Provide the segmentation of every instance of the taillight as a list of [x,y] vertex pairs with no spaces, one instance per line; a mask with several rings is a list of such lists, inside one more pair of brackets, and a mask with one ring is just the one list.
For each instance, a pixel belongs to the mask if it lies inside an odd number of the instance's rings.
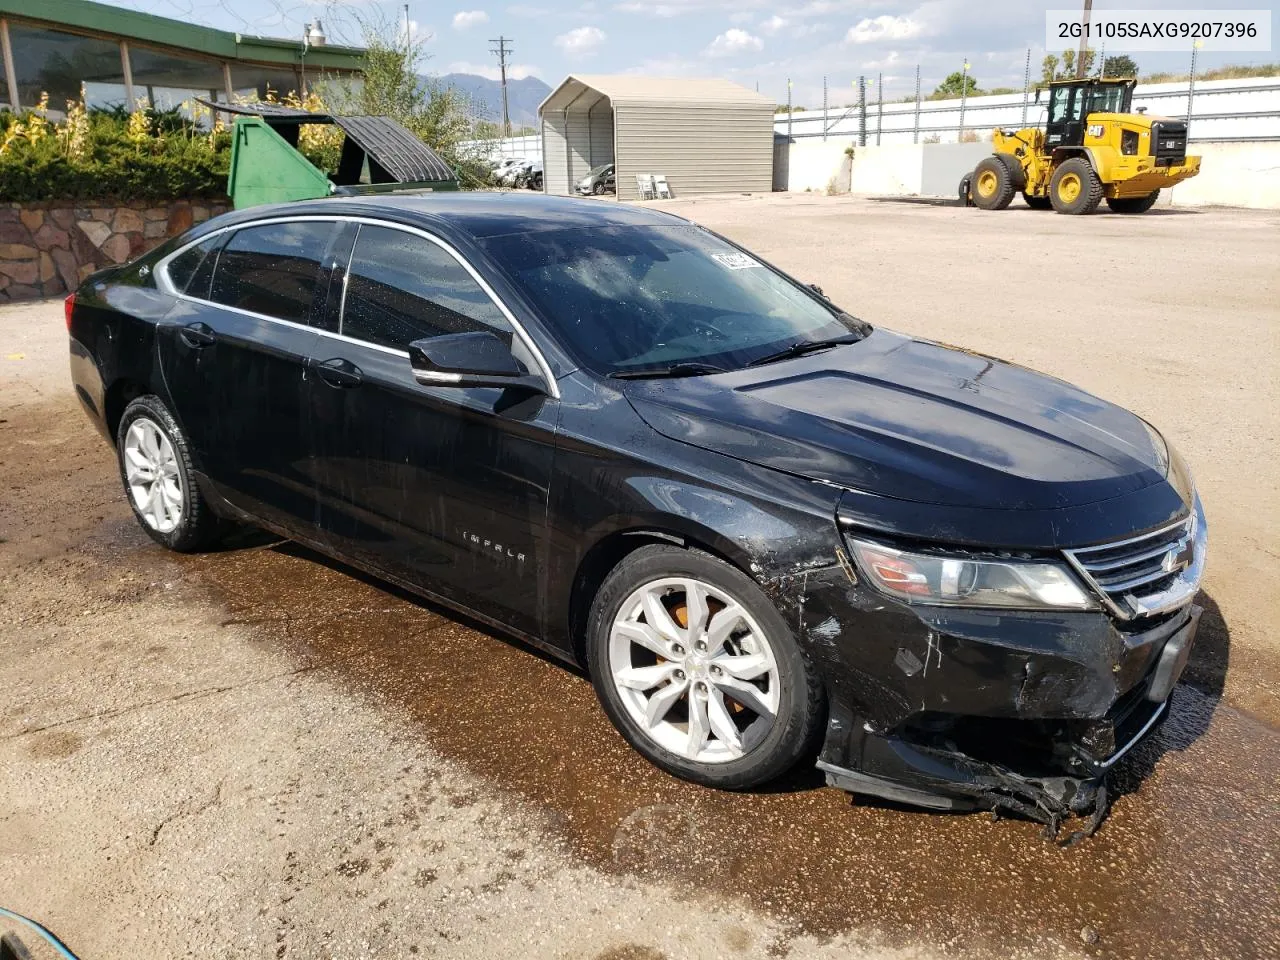
[[71,329],[72,318],[75,305],[75,292],[65,297],[64,304],[65,320],[68,331],[72,330]]

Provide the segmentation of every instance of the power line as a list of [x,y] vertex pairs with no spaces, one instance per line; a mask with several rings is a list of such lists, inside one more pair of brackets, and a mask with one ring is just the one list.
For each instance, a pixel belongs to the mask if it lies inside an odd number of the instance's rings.
[[502,128],[504,137],[511,137],[511,127],[509,115],[507,80],[507,58],[511,50],[511,41],[501,35],[498,39],[491,39],[490,42],[498,45],[490,50],[498,56],[500,69],[502,108]]

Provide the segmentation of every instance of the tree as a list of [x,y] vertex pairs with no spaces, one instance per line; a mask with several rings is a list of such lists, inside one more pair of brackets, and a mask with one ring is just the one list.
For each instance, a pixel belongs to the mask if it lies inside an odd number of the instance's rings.
[[1047,54],[1042,61],[1042,82],[1045,86],[1059,78],[1058,69],[1060,61],[1058,56],[1051,54]]
[[395,120],[430,146],[447,161],[454,164],[470,158],[461,156],[461,143],[472,135],[472,105],[464,93],[435,79],[421,76],[418,71],[426,59],[423,39],[405,38],[403,30],[385,21],[362,20],[360,24],[366,51],[363,72],[357,82],[344,78],[323,81],[318,87],[326,103],[337,112],[361,115],[384,115]]
[[[1051,82],[1064,80],[1075,79],[1077,75],[1077,51],[1073,49],[1068,49],[1062,52],[1061,57],[1051,54],[1046,56],[1042,62],[1042,82],[1046,85]],[[1084,53],[1083,64],[1083,75],[1088,76],[1096,60],[1097,51],[1088,48]]]
[[1121,55],[1107,56],[1104,61],[1103,75],[1107,77],[1136,78],[1139,73],[1137,64],[1129,55]]
[[974,77],[966,72],[956,71],[947,76],[935,89],[930,99],[947,99],[958,98],[963,95],[972,96],[980,95],[981,92]]

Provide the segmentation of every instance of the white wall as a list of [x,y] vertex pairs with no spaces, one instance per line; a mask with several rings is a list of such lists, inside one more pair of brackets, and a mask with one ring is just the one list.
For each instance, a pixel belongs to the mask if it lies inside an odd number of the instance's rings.
[[[851,165],[844,152],[853,142],[847,138],[806,138],[792,143],[788,190],[825,192],[834,178],[837,191],[870,196],[904,196],[919,195],[954,197],[961,176],[991,150],[990,144],[895,144],[855,148]],[[1222,205],[1280,210],[1280,141],[1191,143],[1189,154],[1202,156],[1201,174],[1162,194],[1160,203],[1178,206]]]
[[1202,158],[1200,174],[1161,195],[1160,205],[1184,206],[1225,205],[1280,210],[1280,141],[1261,142],[1192,142],[1187,151]]

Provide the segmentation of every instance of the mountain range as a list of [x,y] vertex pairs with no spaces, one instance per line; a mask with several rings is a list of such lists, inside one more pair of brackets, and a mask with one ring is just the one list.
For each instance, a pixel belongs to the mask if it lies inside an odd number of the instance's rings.
[[[454,87],[470,98],[480,119],[500,121],[502,113],[501,83],[472,73],[448,73],[435,78],[441,85]],[[538,105],[551,93],[551,87],[537,77],[527,77],[517,80],[508,80],[508,109],[512,126],[536,126]]]

